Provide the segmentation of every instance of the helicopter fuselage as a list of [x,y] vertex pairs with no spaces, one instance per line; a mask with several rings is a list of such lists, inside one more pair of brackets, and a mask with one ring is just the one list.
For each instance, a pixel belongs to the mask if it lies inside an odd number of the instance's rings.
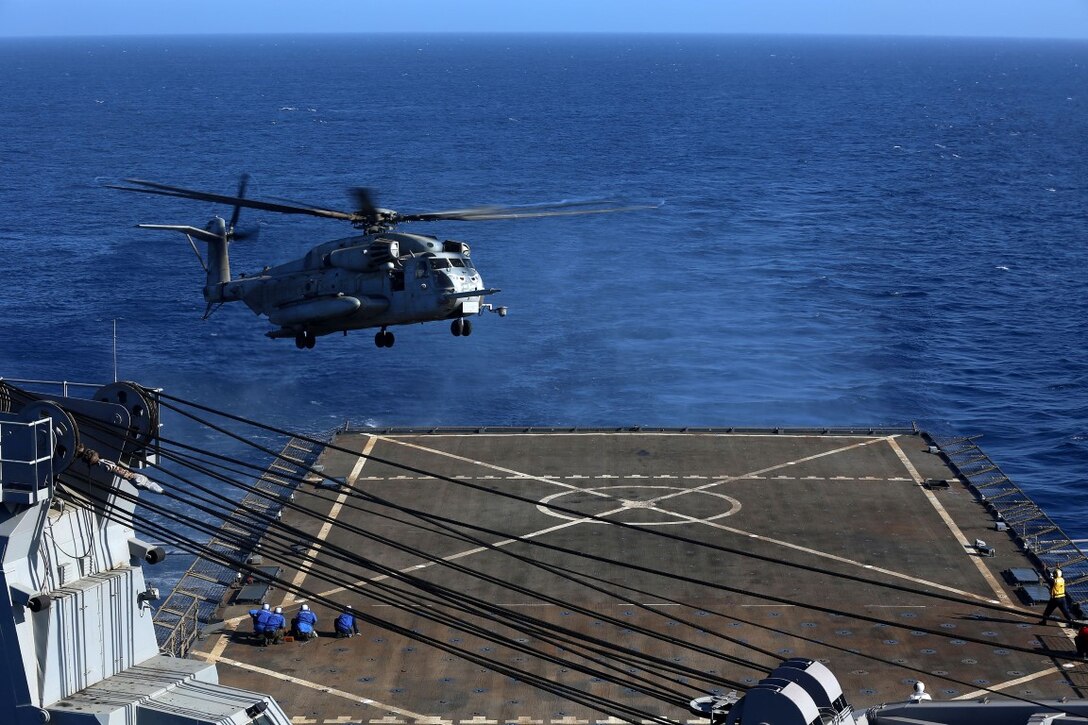
[[203,291],[208,304],[242,301],[256,314],[265,316],[277,328],[267,333],[270,337],[315,337],[335,332],[459,318],[480,313],[483,307],[482,297],[499,291],[486,288],[472,262],[468,245],[425,235],[391,232],[382,232],[339,239],[316,246],[302,258],[233,279],[209,283]]

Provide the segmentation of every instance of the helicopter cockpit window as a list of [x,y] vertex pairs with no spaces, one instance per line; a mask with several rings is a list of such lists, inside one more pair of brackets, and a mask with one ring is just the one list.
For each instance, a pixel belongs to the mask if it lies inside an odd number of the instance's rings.
[[459,261],[463,261],[464,267],[468,269],[475,269],[473,264],[471,260],[467,258],[464,259]]
[[428,260],[432,270],[437,271],[443,269],[449,269],[451,266],[450,260],[443,258],[435,258],[435,259]]
[[463,260],[456,258],[450,260],[454,268],[460,268],[465,266]]

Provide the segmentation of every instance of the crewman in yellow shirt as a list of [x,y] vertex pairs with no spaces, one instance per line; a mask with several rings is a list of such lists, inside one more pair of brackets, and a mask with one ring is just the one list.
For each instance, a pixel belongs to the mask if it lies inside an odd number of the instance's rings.
[[1065,587],[1065,583],[1061,569],[1054,569],[1054,576],[1050,592],[1050,598],[1047,604],[1039,624],[1046,625],[1051,614],[1054,612],[1055,608],[1059,608],[1064,616],[1067,624],[1072,624],[1073,620],[1067,603]]

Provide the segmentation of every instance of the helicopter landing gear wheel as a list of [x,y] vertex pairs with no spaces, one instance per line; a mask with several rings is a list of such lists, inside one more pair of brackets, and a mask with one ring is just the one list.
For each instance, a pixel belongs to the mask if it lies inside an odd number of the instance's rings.
[[295,339],[295,344],[298,349],[313,349],[316,344],[316,337],[313,333],[304,330],[296,334]]
[[452,321],[451,326],[451,333],[455,336],[462,336],[465,332],[465,322],[463,318],[457,318]]
[[306,346],[306,337],[304,333],[300,332],[295,335],[295,344],[298,349],[304,349]]
[[305,347],[308,349],[313,349],[316,344],[316,336],[311,332],[307,332],[305,336]]
[[462,319],[463,324],[462,329],[462,335],[468,337],[472,332],[472,324],[470,320],[466,319]]
[[383,328],[382,330],[375,334],[375,343],[378,348],[388,348],[392,347],[395,341],[394,335]]

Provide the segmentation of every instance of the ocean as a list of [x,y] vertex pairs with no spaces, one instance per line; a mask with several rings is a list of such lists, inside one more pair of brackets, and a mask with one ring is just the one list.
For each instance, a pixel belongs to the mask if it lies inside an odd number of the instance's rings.
[[[1088,538],[1088,282],[1088,42],[822,37],[371,35],[0,40],[1,377],[99,382],[114,379],[114,345],[119,377],[294,430],[320,433],[338,425],[823,426],[916,423],[936,433],[969,435],[1074,538]],[[269,324],[237,304],[201,321],[203,273],[181,236],[135,229],[138,222],[202,225],[223,206],[111,191],[104,186],[132,176],[229,195],[243,172],[251,174],[249,194],[350,210],[349,186],[370,187],[381,206],[411,212],[479,205],[615,199],[662,204],[657,209],[610,215],[402,227],[469,242],[480,273],[510,315],[480,317],[471,338],[453,337],[443,322],[396,329],[396,347],[378,350],[369,331],[320,338],[314,351],[263,336]],[[312,245],[351,233],[341,222],[244,210],[241,223],[261,225],[261,237],[231,247],[235,274],[300,256]],[[168,418],[165,433],[183,438],[189,424]]]

